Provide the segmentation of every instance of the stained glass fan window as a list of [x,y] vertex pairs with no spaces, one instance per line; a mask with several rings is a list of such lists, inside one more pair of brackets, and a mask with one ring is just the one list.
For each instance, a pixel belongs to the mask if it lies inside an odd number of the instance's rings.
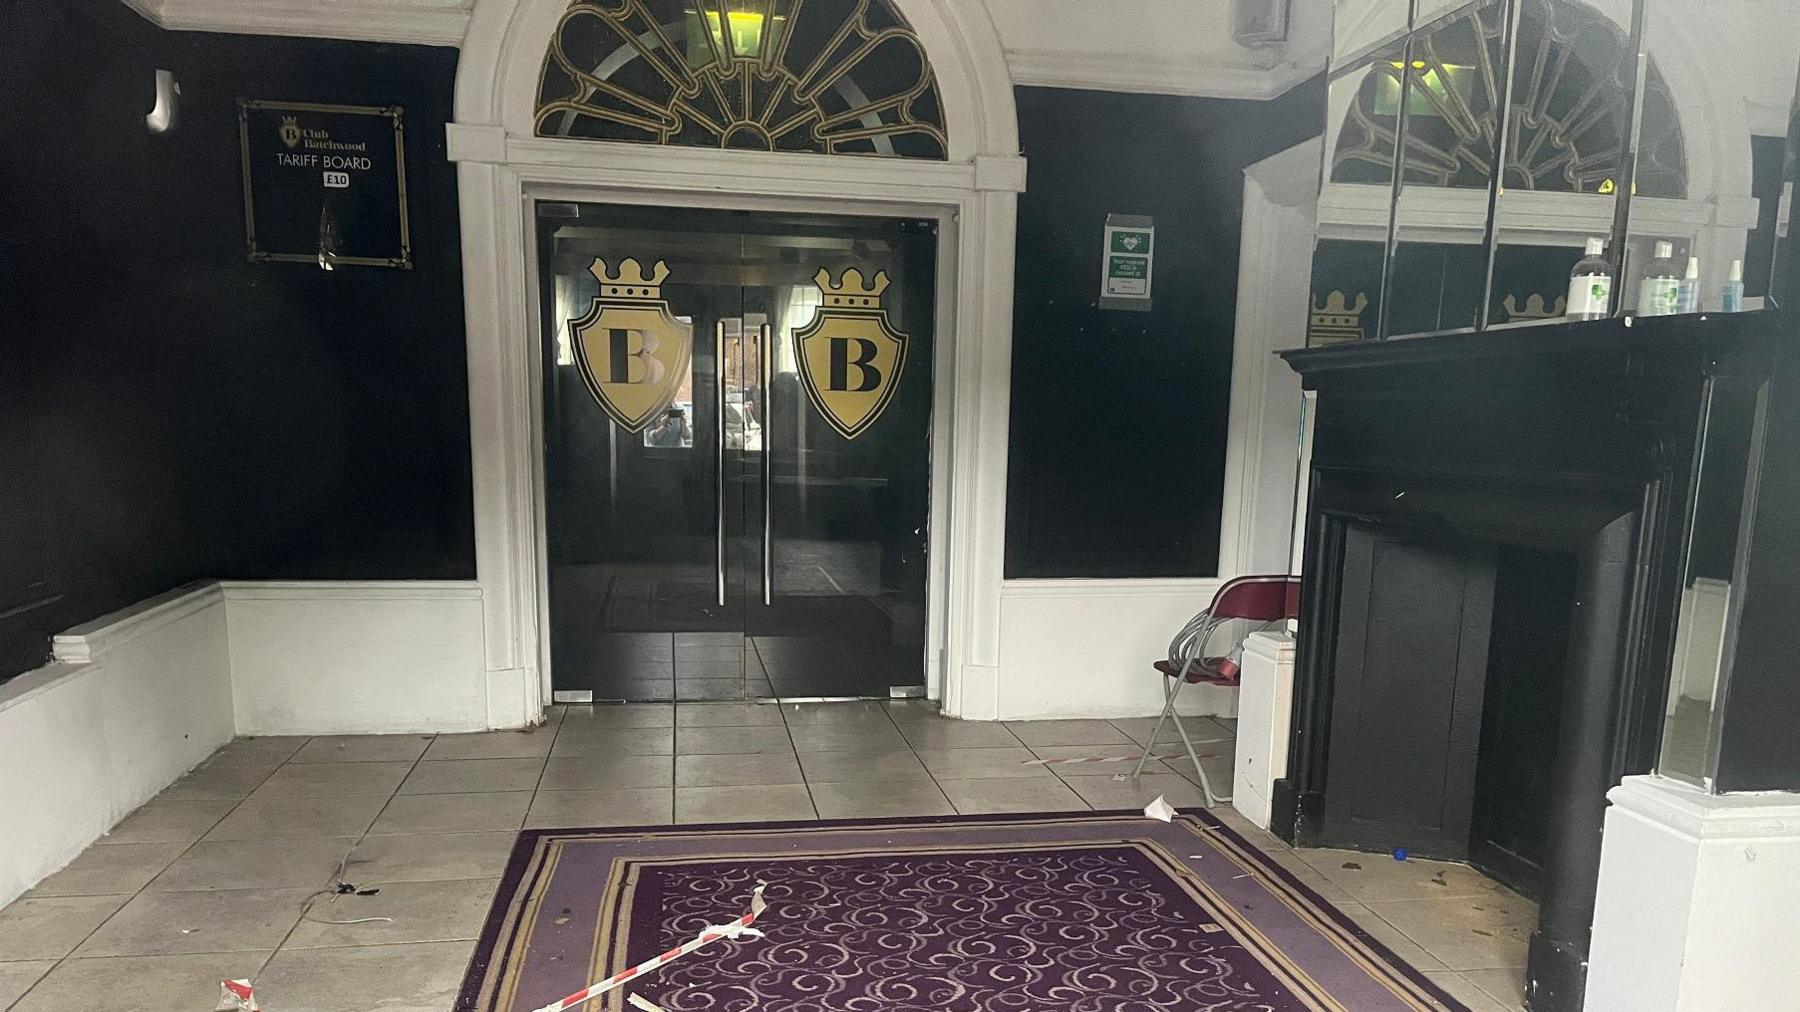
[[887,0],[575,0],[560,19],[543,67],[535,131],[541,136],[752,150],[875,155],[943,160],[948,143],[935,78],[918,37]]

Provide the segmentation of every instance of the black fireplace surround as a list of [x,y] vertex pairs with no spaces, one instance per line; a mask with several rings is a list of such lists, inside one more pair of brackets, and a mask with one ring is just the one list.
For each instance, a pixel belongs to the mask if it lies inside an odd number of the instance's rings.
[[1774,328],[1742,315],[1599,321],[1290,351],[1282,356],[1318,394],[1308,490],[1304,579],[1288,777],[1275,783],[1273,830],[1298,846],[1336,846],[1468,860],[1538,898],[1541,912],[1528,955],[1527,1002],[1538,1012],[1581,1008],[1607,789],[1655,767],[1688,529],[1690,486],[1706,399],[1715,386],[1768,375]]

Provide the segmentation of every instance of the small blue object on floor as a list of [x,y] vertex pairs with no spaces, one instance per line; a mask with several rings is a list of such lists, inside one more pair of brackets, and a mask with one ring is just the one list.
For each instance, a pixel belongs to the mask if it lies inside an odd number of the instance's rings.
[[1408,851],[1404,848],[1396,848],[1392,851],[1392,855],[1395,860],[1403,862],[1408,859]]

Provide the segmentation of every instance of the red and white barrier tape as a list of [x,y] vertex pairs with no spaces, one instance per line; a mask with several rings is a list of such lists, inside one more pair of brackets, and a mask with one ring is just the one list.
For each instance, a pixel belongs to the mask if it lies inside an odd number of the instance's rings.
[[759,883],[753,892],[749,911],[729,924],[709,926],[692,940],[541,1008],[533,1012],[564,1012],[717,940],[747,935],[762,937],[762,932],[750,926],[766,908],[767,904],[763,897],[764,883]]
[[219,1003],[215,1008],[215,1012],[234,1012],[234,1010],[245,1010],[245,1012],[260,1012],[261,1008],[255,997],[251,982],[246,978],[221,981],[221,995]]

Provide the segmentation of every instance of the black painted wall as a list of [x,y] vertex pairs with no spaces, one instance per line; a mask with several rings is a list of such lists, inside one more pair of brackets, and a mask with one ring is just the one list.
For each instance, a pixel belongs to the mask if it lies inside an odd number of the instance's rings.
[[[1029,183],[1019,206],[1005,573],[1009,577],[1206,577],[1216,573],[1239,258],[1243,169],[1318,134],[1323,122],[1323,83],[1314,80],[1269,103],[1033,88],[1015,92]],[[1098,309],[1102,230],[1108,213],[1154,216],[1156,231],[1152,312]]]
[[[469,578],[475,573],[455,171],[443,158],[443,125],[450,116],[456,53],[449,49],[160,31],[112,0],[0,0],[0,79],[5,147],[0,156],[0,526],[0,679],[41,663],[56,631],[196,578]],[[246,262],[235,103],[238,97],[405,105],[415,271]],[[156,66],[174,70],[183,90],[179,125],[170,134],[151,135],[144,126]]]

